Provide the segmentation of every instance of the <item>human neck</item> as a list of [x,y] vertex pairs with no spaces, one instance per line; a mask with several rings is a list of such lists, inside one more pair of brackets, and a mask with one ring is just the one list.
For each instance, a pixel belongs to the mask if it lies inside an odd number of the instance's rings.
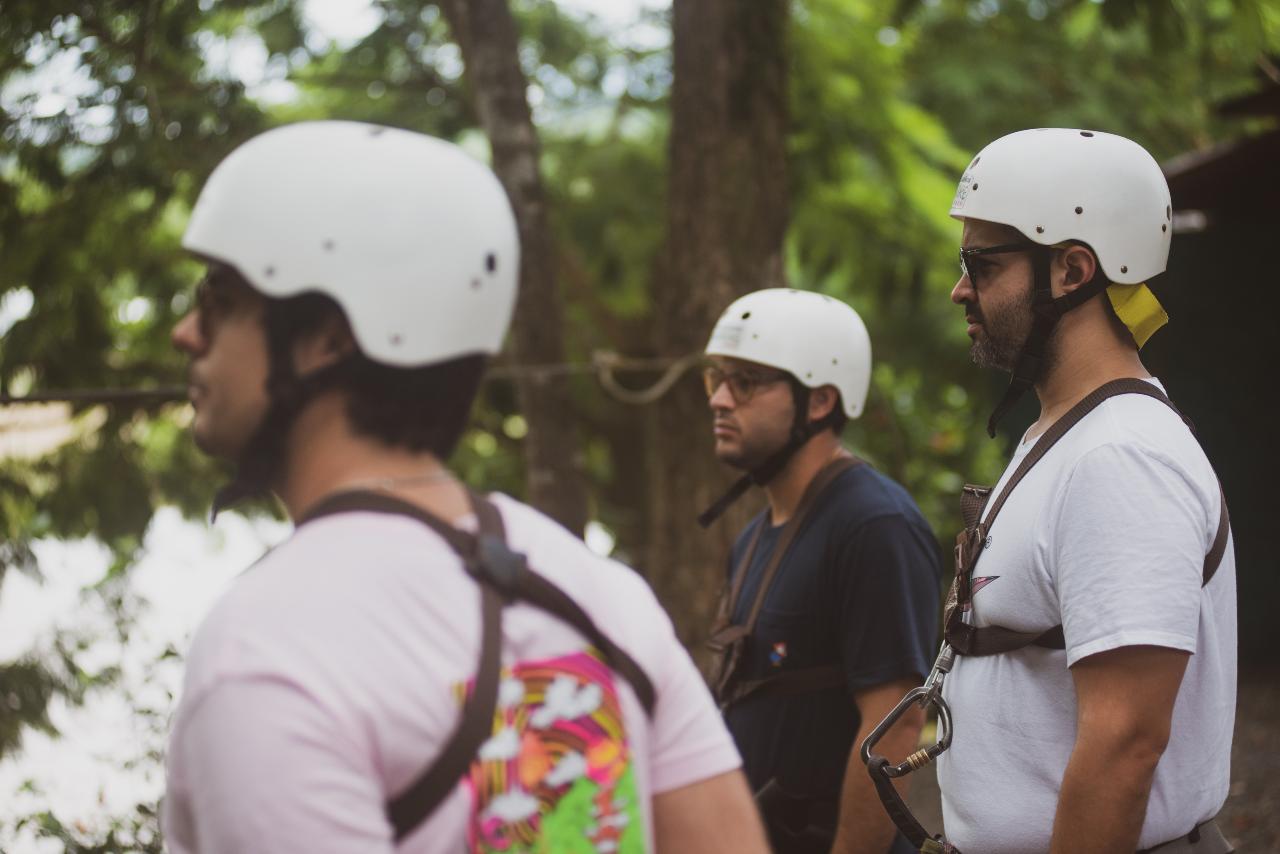
[[291,518],[296,521],[323,498],[337,492],[360,489],[375,490],[398,497],[450,522],[470,512],[470,505],[464,489],[433,454],[390,447],[353,433],[346,419],[341,400],[330,394],[312,402],[300,413],[291,430],[284,463],[276,490]]
[[1077,318],[1070,313],[1063,318],[1052,343],[1055,352],[1045,376],[1034,385],[1040,404],[1040,416],[1027,433],[1027,439],[1039,436],[1083,398],[1103,384],[1119,378],[1151,378],[1131,342],[1120,337],[1102,311],[1102,305],[1085,304],[1076,311],[1094,310]]
[[821,469],[839,456],[848,454],[841,445],[838,437],[831,430],[824,430],[813,437],[796,451],[783,469],[764,487],[770,505],[772,525],[785,524],[794,515],[806,488]]

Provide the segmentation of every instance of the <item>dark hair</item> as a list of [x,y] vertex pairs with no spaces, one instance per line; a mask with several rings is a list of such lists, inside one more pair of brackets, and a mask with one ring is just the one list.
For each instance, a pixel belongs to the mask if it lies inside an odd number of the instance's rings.
[[[796,425],[803,423],[807,415],[809,399],[812,389],[804,385],[792,375],[788,375],[796,416]],[[849,418],[844,411],[841,394],[837,389],[836,398],[831,411],[818,422],[822,427],[829,427],[836,436],[840,437]]]
[[[443,461],[451,455],[464,430],[487,363],[487,357],[481,354],[467,355],[423,367],[410,368],[385,365],[356,351],[349,357],[328,386],[344,393],[346,414],[356,434],[411,451],[428,451]],[[339,305],[327,295],[310,292],[293,297],[267,300],[270,334],[279,334],[289,341],[314,330],[336,315],[345,324],[346,318]]]

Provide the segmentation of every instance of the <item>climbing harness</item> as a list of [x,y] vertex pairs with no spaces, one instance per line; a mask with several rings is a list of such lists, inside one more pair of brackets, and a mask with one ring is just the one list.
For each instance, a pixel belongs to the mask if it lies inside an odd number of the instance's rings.
[[592,643],[610,667],[627,681],[649,717],[653,715],[656,699],[654,686],[637,662],[599,629],[589,615],[564,591],[529,567],[525,556],[508,547],[500,511],[482,495],[468,493],[478,524],[478,535],[458,529],[419,507],[389,495],[366,491],[343,491],[324,498],[300,520],[299,527],[324,516],[353,512],[371,512],[404,516],[424,524],[441,537],[460,558],[466,571],[481,587],[482,639],[473,689],[464,701],[457,727],[435,759],[409,787],[386,803],[386,811],[398,841],[403,840],[431,815],[470,768],[481,745],[490,737],[497,703],[501,666],[502,617],[505,606],[519,602],[536,606],[572,626]]
[[[1032,468],[1075,425],[1106,399],[1117,395],[1139,394],[1154,398],[1169,407],[1192,429],[1191,423],[1158,388],[1138,378],[1111,380],[1082,399],[1039,438],[987,511],[992,489],[965,485],[960,501],[965,529],[957,536],[955,577],[944,609],[943,644],[925,684],[909,692],[861,745],[861,755],[887,813],[911,843],[925,854],[961,854],[940,834],[929,834],[913,816],[891,782],[926,765],[950,747],[952,734],[951,711],[942,694],[942,685],[957,655],[983,656],[1007,653],[1032,645],[1053,649],[1066,649],[1062,624],[1040,632],[1020,632],[998,626],[976,627],[964,622],[963,614],[972,600],[971,576],[996,518],[1011,493]],[[937,709],[939,734],[935,745],[917,751],[897,766],[874,752],[874,746],[912,704]],[[1220,488],[1220,517],[1215,539],[1203,563],[1202,586],[1208,584],[1220,565],[1229,540],[1230,522],[1225,497]],[[1159,850],[1185,838],[1195,844],[1202,836],[1203,824],[1189,834],[1150,850]]]
[[805,693],[843,684],[843,674],[832,664],[781,672],[761,679],[741,679],[739,670],[766,596],[791,545],[807,523],[818,500],[841,474],[863,462],[851,456],[842,456],[825,465],[813,478],[805,490],[795,512],[785,525],[763,571],[745,623],[733,624],[732,618],[767,520],[761,520],[733,574],[732,580],[721,597],[716,621],[707,645],[716,656],[711,683],[713,693],[723,710],[751,696]]

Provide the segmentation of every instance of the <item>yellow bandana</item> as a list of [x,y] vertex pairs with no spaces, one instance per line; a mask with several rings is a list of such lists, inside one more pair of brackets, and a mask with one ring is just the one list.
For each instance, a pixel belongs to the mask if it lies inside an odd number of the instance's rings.
[[1139,348],[1143,347],[1149,338],[1170,319],[1154,294],[1150,290],[1145,283],[1130,285],[1113,283],[1107,287],[1107,294],[1118,317],[1129,330]]

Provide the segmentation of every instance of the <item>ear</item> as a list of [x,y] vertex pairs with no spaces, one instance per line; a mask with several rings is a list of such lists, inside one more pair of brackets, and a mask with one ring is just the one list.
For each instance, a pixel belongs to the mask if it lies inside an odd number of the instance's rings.
[[808,412],[808,419],[810,423],[820,420],[832,412],[838,401],[838,393],[832,385],[825,385],[810,391],[809,395]]
[[1093,252],[1086,246],[1074,244],[1061,251],[1053,265],[1054,297],[1071,293],[1081,286],[1091,281],[1097,271],[1097,260]]
[[330,314],[311,332],[295,337],[294,346],[295,369],[299,375],[305,375],[339,361],[358,349],[347,321],[335,312]]

